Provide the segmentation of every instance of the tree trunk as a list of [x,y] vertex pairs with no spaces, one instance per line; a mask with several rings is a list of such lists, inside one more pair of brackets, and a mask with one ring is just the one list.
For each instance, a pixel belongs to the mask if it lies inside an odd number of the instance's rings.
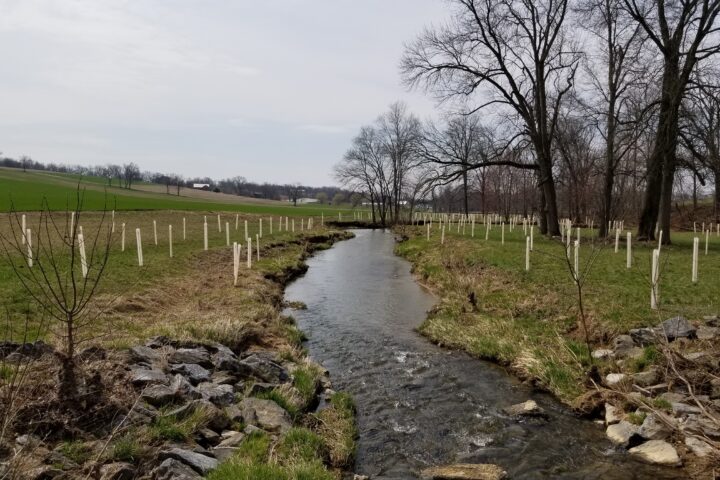
[[716,168],[714,172],[715,188],[714,214],[716,223],[720,223],[720,168]]
[[464,198],[463,196],[464,204],[464,211],[465,215],[469,215],[468,196],[468,182],[467,171],[466,169],[463,173],[463,192]]

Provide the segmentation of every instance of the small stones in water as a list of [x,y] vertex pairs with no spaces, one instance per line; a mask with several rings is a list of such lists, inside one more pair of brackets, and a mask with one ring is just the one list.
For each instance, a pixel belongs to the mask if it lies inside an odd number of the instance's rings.
[[681,461],[674,447],[667,442],[662,440],[651,440],[647,442],[632,448],[628,451],[632,454],[636,455],[643,460],[649,463],[670,466],[681,466]]
[[544,410],[533,400],[528,400],[525,402],[507,407],[504,410],[505,413],[511,416],[545,416]]
[[455,464],[457,465],[440,466],[428,468],[424,470],[420,473],[420,478],[424,480],[501,480],[507,478],[507,474],[501,467],[491,464]]

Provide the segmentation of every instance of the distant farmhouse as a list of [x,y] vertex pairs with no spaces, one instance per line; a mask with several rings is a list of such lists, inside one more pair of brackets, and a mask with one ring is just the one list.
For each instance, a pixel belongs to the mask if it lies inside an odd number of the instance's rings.
[[297,201],[298,204],[307,204],[318,203],[318,199],[314,198],[298,198]]
[[210,186],[209,184],[199,183],[193,183],[193,184],[192,188],[197,189],[206,190],[210,190]]

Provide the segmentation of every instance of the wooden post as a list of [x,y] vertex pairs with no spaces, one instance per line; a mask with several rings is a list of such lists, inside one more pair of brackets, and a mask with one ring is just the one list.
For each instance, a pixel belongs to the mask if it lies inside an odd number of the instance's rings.
[[140,228],[136,228],[136,240],[137,248],[138,264],[139,266],[143,266],[143,255],[142,251],[141,234]]
[[693,243],[692,271],[692,282],[697,284],[698,280],[698,265],[699,249],[699,245],[700,239],[697,237],[695,237]]
[[84,240],[84,236],[81,232],[78,235],[78,245],[80,256],[82,273],[84,279],[87,277],[88,269],[86,253]]
[[286,215],[285,220],[285,231],[287,232],[289,229],[289,219]]
[[244,238],[249,238],[248,229],[248,222],[246,219],[244,222],[244,234],[245,234]]
[[70,236],[74,236],[74,232],[75,216],[75,211],[71,212],[70,231]]
[[475,220],[474,215],[471,222],[471,237],[474,238]]
[[156,220],[153,220],[154,239],[154,242],[157,247],[158,244],[157,231],[157,227]]
[[168,231],[169,251],[169,257],[173,259],[173,234],[172,225],[168,225]]
[[304,231],[304,218],[301,218],[301,231]]
[[124,252],[125,250],[125,223],[122,223],[121,228],[121,252]]
[[27,259],[28,267],[31,268],[33,267],[33,262],[32,239],[32,234],[30,229],[28,228],[25,233],[27,246]]
[[220,214],[217,215],[218,231],[220,233],[222,233],[221,219]]
[[628,269],[632,268],[632,234],[631,232],[627,232],[626,247],[626,256],[627,254],[626,263],[626,268]]
[[651,309],[656,310],[658,309],[659,291],[659,287],[658,283],[659,279],[659,267],[660,249],[654,249],[652,255],[651,283]]
[[183,217],[183,239],[185,242],[186,238],[186,219],[187,218]]
[[26,231],[27,233],[26,215],[22,213],[21,222],[21,239],[22,245],[26,245]]
[[443,224],[441,234],[441,245],[444,245],[445,233],[445,224]]
[[260,259],[260,249],[259,238],[259,234],[256,234],[256,245],[257,261],[261,260]]
[[530,262],[531,242],[531,238],[530,236],[526,236],[526,247],[525,266],[525,270],[528,271],[530,270]]
[[239,214],[236,214],[235,225],[235,230],[237,231],[239,227]]
[[292,233],[296,232],[295,231],[295,222],[293,218],[292,222],[291,227],[292,225]]
[[230,246],[230,235],[229,226],[229,222],[226,222],[225,226],[226,234],[226,246]]
[[501,244],[504,245],[505,241],[505,224],[503,221],[501,224],[501,229],[502,233],[501,238]]
[[273,218],[271,217],[269,217],[269,232],[271,236],[273,233]]
[[113,209],[111,215],[112,220],[111,225],[111,233],[115,233],[115,212]]
[[204,227],[204,250],[207,251],[208,249],[208,227],[206,218],[205,216]]

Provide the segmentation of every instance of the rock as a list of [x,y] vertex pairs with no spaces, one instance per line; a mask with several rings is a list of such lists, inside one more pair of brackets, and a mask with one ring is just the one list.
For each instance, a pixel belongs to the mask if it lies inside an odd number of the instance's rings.
[[706,457],[714,452],[714,448],[707,443],[701,439],[695,436],[685,436],[685,444],[696,456],[701,457]]
[[613,349],[616,355],[620,355],[625,352],[635,347],[635,343],[630,335],[620,335],[613,340]]
[[229,419],[233,422],[243,422],[243,415],[241,409],[236,405],[231,405],[225,408],[225,413]]
[[605,381],[606,385],[609,386],[614,386],[619,384],[625,380],[626,379],[626,375],[621,373],[611,373],[606,376]]
[[654,368],[647,369],[649,370],[636,373],[632,375],[632,382],[637,385],[643,387],[650,386],[656,384],[658,380],[658,371]]
[[137,386],[144,386],[150,384],[167,384],[168,378],[166,374],[160,370],[154,369],[133,368],[131,375],[131,382]]
[[642,347],[657,344],[657,333],[654,329],[648,328],[639,328],[637,329],[631,329],[629,333],[635,344]]
[[216,459],[202,454],[191,451],[178,448],[173,448],[160,452],[158,457],[162,460],[169,459],[175,459],[191,468],[201,475],[206,475],[217,467],[218,463]]
[[706,418],[700,415],[694,414],[690,414],[681,424],[680,428],[686,435],[689,433],[708,437],[714,439],[720,439],[720,431],[712,420]]
[[244,439],[246,435],[240,432],[234,432],[233,434],[222,440],[218,446],[221,447],[237,447]]
[[457,465],[440,466],[424,469],[420,474],[420,478],[424,480],[499,480],[507,478],[507,474],[500,466],[489,464],[455,464]]
[[720,317],[717,315],[710,315],[712,316],[707,316],[703,317],[703,319],[706,325],[712,327],[720,327]]
[[235,401],[235,393],[233,387],[230,385],[219,385],[209,382],[205,382],[198,385],[197,390],[202,396],[204,399],[208,400],[214,404],[220,406],[227,406],[233,404]]
[[159,412],[153,407],[147,404],[143,405],[138,403],[129,411],[127,415],[127,419],[133,424],[146,424],[152,422],[158,415],[159,417]]
[[605,407],[605,424],[610,425],[615,424],[621,421],[622,417],[622,411],[616,407],[606,402]]
[[673,413],[676,415],[680,415],[697,414],[703,412],[699,407],[680,402],[671,402]]
[[661,394],[660,393],[659,398],[670,403],[681,402],[685,400],[686,396],[680,393],[674,392],[665,392]]
[[680,338],[694,338],[697,330],[683,317],[678,316],[666,320],[659,326],[661,330],[670,341]]
[[202,428],[198,433],[202,441],[207,445],[215,446],[219,444],[221,440],[221,436],[215,431],[209,428]]
[[591,355],[595,359],[603,360],[607,360],[613,358],[614,358],[615,354],[614,354],[613,350],[607,349],[599,349],[592,351]]
[[710,385],[711,383],[711,387],[710,398],[714,400],[720,398],[720,378],[716,378],[711,380]]
[[68,470],[73,469],[78,467],[78,464],[72,460],[68,458],[59,451],[51,451],[44,459],[44,463],[48,465],[52,465],[57,468],[61,468],[63,470]]
[[276,388],[278,385],[276,384],[260,382],[255,382],[251,387],[248,396],[257,396],[261,394],[269,392]]
[[18,349],[20,345],[18,343],[9,341],[0,341],[0,359],[3,359]]
[[45,465],[25,471],[23,478],[26,478],[30,480],[47,480],[64,477],[64,472],[61,470],[53,466]]
[[194,386],[201,382],[205,382],[209,381],[211,376],[210,371],[197,364],[189,364],[184,363],[173,365],[171,369],[171,373],[180,374],[187,378]]
[[132,480],[135,476],[135,470],[131,464],[119,462],[117,463],[104,464],[100,469],[100,480]]
[[620,421],[619,423],[608,426],[606,430],[606,434],[609,439],[616,444],[624,446],[628,446],[636,435],[638,435],[639,427],[626,421]]
[[176,397],[183,399],[196,399],[201,397],[201,395],[188,381],[185,377],[177,373],[172,379],[169,387],[173,390]]
[[174,364],[197,364],[206,368],[212,368],[213,364],[210,359],[210,355],[206,348],[200,347],[198,348],[181,348],[174,351],[169,358],[169,363]]
[[640,436],[647,440],[665,440],[671,433],[671,429],[657,418],[654,414],[648,414],[645,418],[638,432]]
[[233,456],[237,453],[238,449],[237,447],[222,447],[218,446],[213,449],[213,454],[221,463],[227,460]]
[[234,375],[227,371],[216,371],[211,376],[211,382],[218,384],[223,384],[234,385],[238,382],[238,378]]
[[271,400],[267,400],[249,397],[244,399],[240,404],[240,408],[245,422],[249,424],[257,425],[267,431],[284,433],[292,427],[292,422],[288,413],[281,407]]
[[674,447],[667,442],[662,440],[652,440],[632,448],[628,451],[632,454],[636,455],[643,460],[649,463],[670,466],[677,466],[681,465],[680,459]]
[[249,367],[250,367],[253,376],[261,379],[266,382],[273,383],[285,383],[290,379],[288,372],[284,368],[273,361],[258,354],[254,354],[240,361],[240,363]]
[[160,361],[162,357],[162,353],[149,347],[143,346],[135,346],[130,349],[130,354],[133,361],[141,363],[150,364]]
[[716,327],[701,326],[696,330],[696,335],[698,340],[712,340],[716,338],[720,332],[720,328]]
[[511,416],[545,416],[544,410],[533,400],[528,400],[522,403],[510,406],[503,409],[505,413]]
[[173,403],[176,399],[175,391],[167,385],[151,385],[143,390],[141,394],[141,398],[151,405],[157,407],[161,407]]
[[172,458],[169,458],[165,460],[157,467],[151,471],[150,476],[151,480],[196,480],[202,478],[197,472],[188,466],[181,462]]

